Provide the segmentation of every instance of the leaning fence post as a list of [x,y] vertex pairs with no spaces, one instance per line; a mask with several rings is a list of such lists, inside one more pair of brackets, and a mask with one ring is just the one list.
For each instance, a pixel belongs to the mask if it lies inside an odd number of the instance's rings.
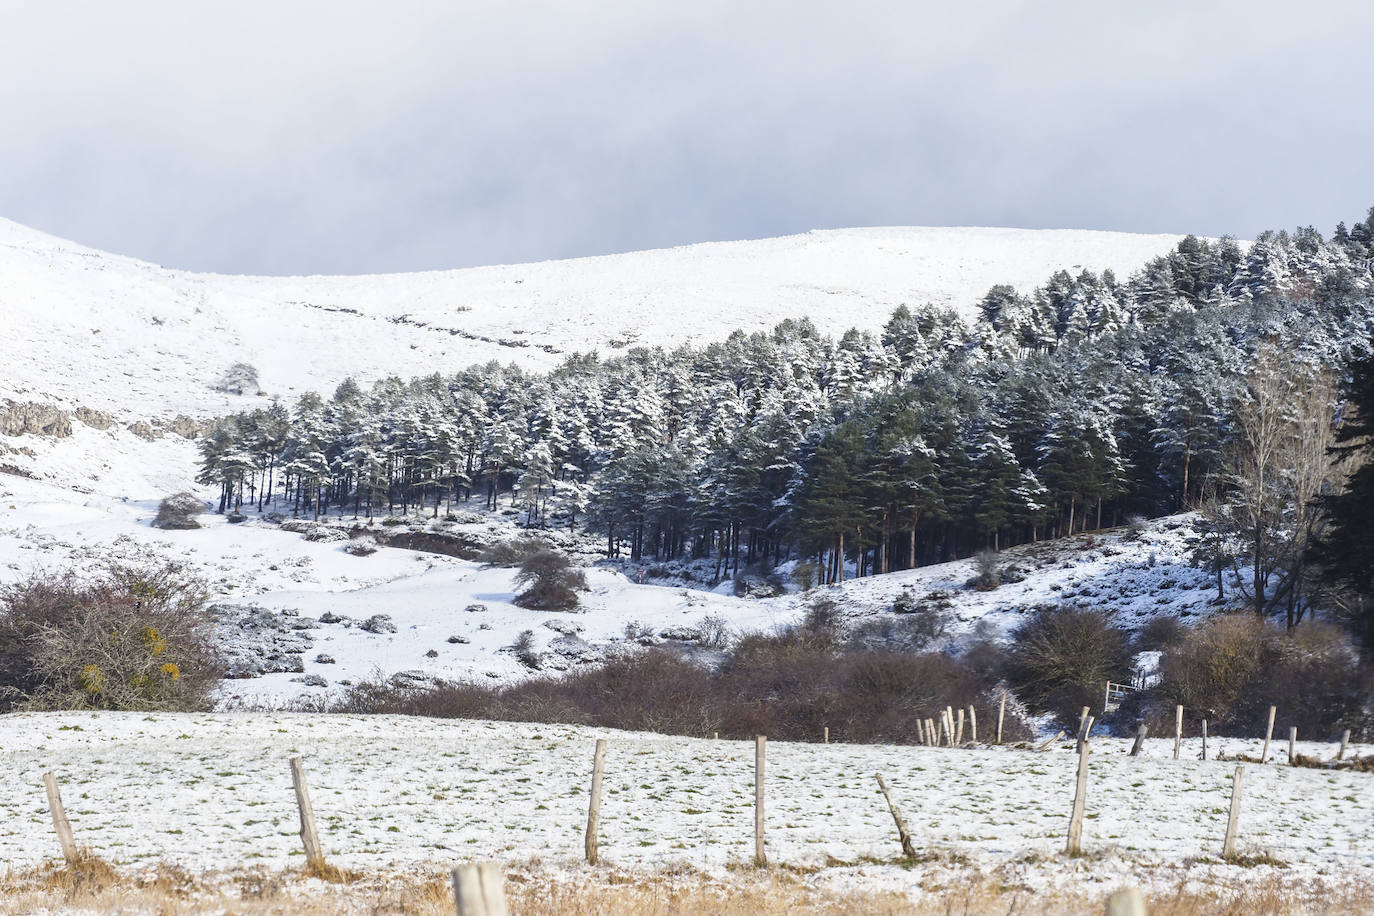
[[58,785],[55,776],[52,772],[46,772],[43,777],[54,825],[62,850],[64,858],[69,864],[75,862],[78,857],[77,849],[75,845],[73,833],[62,802]]
[[300,832],[307,860],[307,867],[313,870],[319,870],[324,866],[325,862],[319,841],[301,758],[293,756],[290,760],[290,767],[300,816],[301,826]]
[[898,829],[900,843],[904,855],[909,859],[915,859],[915,851],[908,830],[900,813],[892,800],[881,774],[874,774]]
[[1289,765],[1296,765],[1296,750],[1297,726],[1291,726],[1289,732]]
[[1065,737],[1065,732],[1061,729],[1056,735],[1048,739],[1040,745],[1035,748],[1036,751],[1045,751],[1055,742]]
[[760,735],[756,737],[756,743],[755,804],[755,865],[762,866],[767,864],[765,849],[764,828],[764,795],[766,744],[766,736]]
[[1090,745],[1085,741],[1079,745],[1079,758],[1076,784],[1066,848],[1066,853],[1070,855],[1078,855],[1082,853],[1081,838],[1087,787],[1087,764]]
[[1276,706],[1272,704],[1269,708],[1265,738],[1259,762],[1263,764],[1267,762],[1267,757],[1272,737],[1276,714]]
[[1176,722],[1175,737],[1173,753],[1173,759],[1178,760],[1180,755],[1182,735],[1183,717],[1184,707],[1181,705],[1176,705]]
[[1003,741],[1003,727],[1006,705],[1007,693],[1004,689],[1002,693],[999,708],[996,735],[996,744],[1001,745]]
[[1148,732],[1148,725],[1143,721],[1138,724],[1135,739],[1132,747],[1129,756],[1134,757],[1139,756],[1142,749],[1144,740]]
[[504,877],[501,866],[491,861],[460,866],[452,870],[452,880],[455,896],[458,916],[509,916],[504,891]]
[[1341,739],[1340,746],[1336,759],[1339,761],[1343,759],[1347,749],[1351,733],[1351,729],[1346,729],[1343,734]]
[[1243,766],[1237,766],[1233,778],[1232,794],[1227,827],[1224,841],[1222,857],[1228,860],[1235,856],[1235,841],[1237,833],[1242,793]]
[[598,847],[598,832],[602,785],[607,744],[606,739],[598,739],[595,746],[593,771],[585,839],[585,856],[588,864],[597,865],[599,860]]

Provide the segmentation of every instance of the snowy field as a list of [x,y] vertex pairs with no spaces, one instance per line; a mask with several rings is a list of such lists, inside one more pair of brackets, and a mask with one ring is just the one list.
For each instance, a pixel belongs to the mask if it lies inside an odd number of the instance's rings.
[[776,239],[714,243],[593,258],[426,273],[347,277],[257,278],[189,273],[97,251],[0,219],[0,398],[88,407],[131,419],[210,416],[238,409],[243,402],[207,387],[234,361],[256,365],[265,391],[289,401],[308,389],[329,393],[347,375],[367,381],[394,374],[405,378],[495,360],[537,369],[551,368],[571,353],[716,340],[733,330],[770,330],[781,320],[808,317],[824,332],[837,336],[848,328],[879,329],[898,305],[936,304],[968,312],[993,284],[1008,283],[1028,292],[1058,270],[1113,269],[1121,279],[1175,245],[1180,236],[1081,231],[962,228],[884,228],[819,231]]
[[[191,715],[94,714],[15,714],[0,718],[0,765],[8,777],[0,801],[0,859],[17,868],[58,854],[40,781],[44,770],[56,772],[78,842],[119,865],[166,861],[201,869],[302,862],[288,757],[303,756],[326,856],[339,866],[377,868],[483,859],[574,867],[580,861],[593,739],[609,737],[601,828],[603,859],[615,865],[652,868],[684,864],[713,871],[748,861],[753,854],[753,744],[544,725],[293,714]],[[897,861],[896,834],[873,777],[883,773],[920,849],[984,869],[1003,869],[1032,888],[1079,880],[1106,886],[1147,866],[1171,866],[1201,881],[1264,873],[1270,865],[1245,871],[1218,861],[1235,763],[1197,760],[1197,741],[1186,740],[1183,759],[1171,760],[1172,739],[1148,741],[1144,758],[1130,759],[1125,741],[1094,739],[1084,844],[1089,861],[1062,857],[1077,758],[1067,742],[1043,753],[1013,750],[768,743],[767,850],[773,863],[835,867],[848,878],[897,889],[915,880]],[[1270,765],[1247,765],[1239,852],[1276,858],[1287,880],[1326,876],[1374,876],[1374,799],[1370,775]],[[1258,753],[1257,742],[1224,739],[1210,744],[1212,754]],[[1301,752],[1332,756],[1333,746],[1302,743]]]

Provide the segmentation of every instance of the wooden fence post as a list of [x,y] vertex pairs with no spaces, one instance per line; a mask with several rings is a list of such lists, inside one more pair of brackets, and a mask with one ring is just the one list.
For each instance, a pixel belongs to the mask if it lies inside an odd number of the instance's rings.
[[948,723],[948,730],[949,746],[952,747],[956,746],[955,741],[955,718],[952,706],[946,706],[946,715]]
[[915,859],[915,851],[908,830],[900,813],[891,798],[887,787],[881,774],[874,774],[896,824],[903,853],[908,859]]
[[965,711],[962,707],[958,710],[957,717],[957,724],[956,728],[954,746],[958,747],[962,747],[963,743],[963,738],[965,718]]
[[1077,776],[1070,823],[1066,847],[1066,853],[1070,855],[1080,855],[1082,851],[1081,839],[1087,788],[1087,764],[1090,745],[1085,741],[1080,744]]
[[1296,761],[1296,752],[1297,726],[1291,726],[1289,732],[1289,765],[1295,765]]
[[595,865],[599,864],[598,839],[599,818],[604,767],[607,744],[606,739],[598,739],[595,746],[593,774],[590,794],[588,818],[585,836],[585,856],[588,864]]
[[509,916],[504,891],[504,877],[501,866],[492,862],[461,865],[451,872],[458,916]]
[[758,735],[756,741],[755,808],[755,864],[762,867],[767,864],[765,849],[764,828],[764,794],[766,743],[766,736]]
[[70,864],[77,860],[78,854],[69,820],[66,815],[55,776],[52,772],[46,772],[43,777],[53,821],[65,861]]
[[1141,891],[1136,888],[1126,888],[1115,893],[1108,899],[1106,910],[1106,916],[1147,916],[1145,899]]
[[1080,722],[1077,734],[1082,735],[1083,733],[1084,724],[1088,718],[1090,710],[1091,709],[1086,706],[1082,708],[1080,716]]
[[1007,693],[1004,689],[1002,693],[999,708],[996,735],[996,744],[1001,745],[1003,741],[1003,727],[1006,705]]
[[300,831],[307,860],[307,867],[313,870],[319,870],[324,867],[325,861],[319,841],[301,758],[293,756],[290,760],[290,766],[301,823]]
[[828,744],[829,742],[829,730],[828,726],[824,726],[823,731],[823,743]]
[[1110,700],[1111,692],[1110,688],[1112,683],[1108,679],[1104,692],[1103,715],[1105,718]]
[[976,710],[974,704],[969,704],[968,710],[970,726],[970,739],[972,743],[977,744],[978,740],[977,733],[977,725]]
[[1180,755],[1182,735],[1183,717],[1184,707],[1181,705],[1176,705],[1176,722],[1175,737],[1173,753],[1173,759],[1178,760]]
[[1237,766],[1233,778],[1232,794],[1229,814],[1222,855],[1223,859],[1231,859],[1235,854],[1235,841],[1237,833],[1242,793],[1243,766]]
[[1263,764],[1267,762],[1267,757],[1272,737],[1276,714],[1276,706],[1272,705],[1269,708],[1266,732],[1265,738],[1259,763]]
[[1134,742],[1131,750],[1129,756],[1134,757],[1138,756],[1143,748],[1143,744],[1148,732],[1148,725],[1143,721],[1138,724]]
[[1036,751],[1044,751],[1050,747],[1050,745],[1065,737],[1065,732],[1061,729],[1056,735],[1048,739],[1040,745],[1035,748]]
[[1351,734],[1351,729],[1346,729],[1343,734],[1341,739],[1339,752],[1336,758],[1339,761],[1343,759],[1345,755]]
[[1091,730],[1096,719],[1090,715],[1084,718],[1080,726],[1080,731],[1077,737],[1078,745],[1080,749],[1088,742]]
[[1201,719],[1201,759],[1205,761],[1207,758],[1207,719]]

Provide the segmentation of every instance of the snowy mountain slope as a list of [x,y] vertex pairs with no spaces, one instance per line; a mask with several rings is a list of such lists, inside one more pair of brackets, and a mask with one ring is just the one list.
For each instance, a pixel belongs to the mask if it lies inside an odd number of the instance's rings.
[[879,329],[897,305],[932,303],[968,311],[994,283],[1038,286],[1056,269],[1111,269],[1124,276],[1177,243],[1179,236],[1080,231],[967,228],[883,228],[819,231],[776,239],[713,243],[584,259],[424,273],[345,277],[236,277],[179,271],[82,247],[0,219],[0,399],[83,406],[130,419],[218,414],[242,401],[207,388],[232,362],[244,361],[258,368],[265,392],[288,398],[310,389],[328,392],[345,377],[415,376],[494,359],[540,369],[553,366],[568,353],[720,339],[733,330],[767,330],[783,319],[809,317],[823,330],[836,335],[851,326]]

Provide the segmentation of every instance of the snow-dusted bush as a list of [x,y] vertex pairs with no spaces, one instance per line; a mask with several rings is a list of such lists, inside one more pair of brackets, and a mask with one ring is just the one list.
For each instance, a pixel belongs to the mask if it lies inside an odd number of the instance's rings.
[[988,551],[978,553],[975,559],[975,575],[967,582],[968,586],[980,591],[988,591],[996,589],[1001,583],[1002,574],[999,555],[995,552]]
[[725,619],[717,614],[705,615],[699,622],[697,628],[700,635],[699,644],[706,648],[722,650],[728,646],[730,639],[730,629]]
[[506,567],[514,567],[522,565],[526,559],[537,553],[549,550],[548,544],[538,539],[530,537],[522,537],[499,540],[487,547],[481,554],[481,561],[493,566]]
[[258,371],[251,365],[240,361],[231,365],[210,387],[214,390],[239,395],[257,395],[262,393],[259,384]]
[[544,610],[570,610],[577,607],[579,600],[578,592],[587,590],[585,575],[581,569],[574,567],[567,557],[555,551],[543,549],[529,555],[522,562],[514,580],[516,587],[523,589],[516,597],[514,603],[525,608]]
[[377,552],[378,546],[376,542],[373,538],[364,536],[349,541],[342,549],[347,553],[354,556],[362,557],[369,556]]
[[74,574],[37,578],[0,590],[0,709],[89,709],[198,711],[208,709],[222,669],[205,612],[205,587],[177,565],[114,567],[82,580]]
[[180,492],[166,497],[161,501],[157,514],[151,523],[153,527],[171,530],[185,530],[201,528],[196,518],[206,511],[206,504],[192,493]]
[[534,646],[534,632],[528,629],[520,632],[510,648],[519,662],[527,668],[534,669],[540,668],[540,657]]

